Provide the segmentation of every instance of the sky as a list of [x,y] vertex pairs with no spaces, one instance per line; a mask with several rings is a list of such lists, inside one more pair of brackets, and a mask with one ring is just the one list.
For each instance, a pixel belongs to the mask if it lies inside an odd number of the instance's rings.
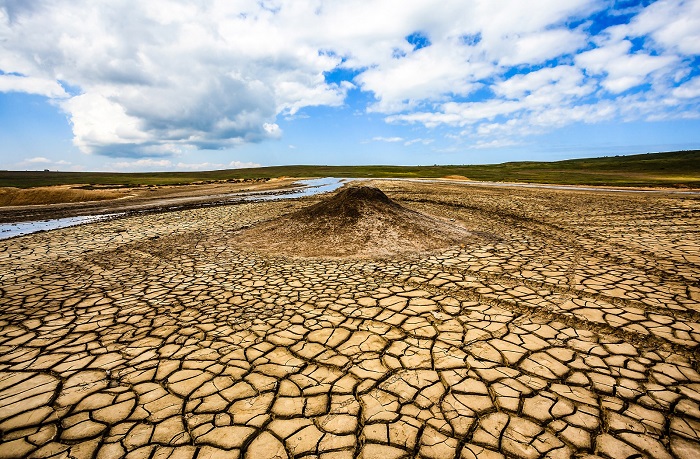
[[617,1],[603,0],[217,0],[205,2],[189,0],[0,0],[0,170],[131,171],[205,170],[291,164],[353,165],[358,164],[430,165],[435,164],[481,164],[528,160],[550,160],[693,149],[700,149],[700,0]]

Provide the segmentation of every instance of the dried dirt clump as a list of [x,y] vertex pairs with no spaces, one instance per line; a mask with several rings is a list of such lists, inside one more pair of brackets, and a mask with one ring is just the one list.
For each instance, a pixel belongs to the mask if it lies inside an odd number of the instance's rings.
[[246,229],[235,234],[232,241],[236,246],[269,254],[309,257],[384,257],[409,252],[421,252],[463,243],[475,237],[469,231],[454,223],[409,209],[393,201],[377,188],[365,186],[353,186],[342,190],[325,200],[274,220]]

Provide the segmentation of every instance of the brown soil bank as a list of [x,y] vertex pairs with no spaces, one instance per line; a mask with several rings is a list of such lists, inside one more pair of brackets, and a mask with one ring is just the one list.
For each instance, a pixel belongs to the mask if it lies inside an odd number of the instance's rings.
[[456,245],[475,238],[464,228],[446,221],[408,209],[393,201],[377,188],[362,186],[345,188],[328,199],[277,219],[249,228],[235,234],[232,241],[236,246],[270,254],[310,257],[383,257],[409,252],[419,252]]
[[58,203],[70,203],[92,201],[99,201],[119,198],[125,196],[124,192],[108,190],[93,190],[79,189],[72,186],[60,185],[62,186],[41,187],[26,189],[7,187],[0,187],[0,207],[7,206],[44,205]]

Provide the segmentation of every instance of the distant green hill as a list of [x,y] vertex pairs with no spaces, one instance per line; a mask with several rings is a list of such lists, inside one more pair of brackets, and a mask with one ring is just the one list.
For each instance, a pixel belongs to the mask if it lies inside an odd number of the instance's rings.
[[331,166],[299,165],[193,172],[123,173],[81,172],[0,171],[0,185],[25,188],[41,186],[73,184],[116,185],[128,186],[185,184],[246,178],[299,177],[367,177],[436,178],[450,176],[462,176],[471,180],[584,185],[689,187],[700,188],[700,150],[684,151],[569,160],[553,162],[513,162],[491,165],[407,166],[374,165],[370,166]]

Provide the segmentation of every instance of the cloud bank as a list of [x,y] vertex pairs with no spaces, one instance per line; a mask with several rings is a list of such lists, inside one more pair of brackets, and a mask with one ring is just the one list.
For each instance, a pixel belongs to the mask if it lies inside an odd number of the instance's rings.
[[5,0],[0,6],[0,92],[22,92],[46,96],[65,112],[73,128],[74,144],[84,152],[116,157],[159,157],[200,149],[222,149],[284,136],[277,121],[312,106],[340,107],[354,103],[353,93],[364,92],[371,101],[355,109],[384,116],[385,122],[448,129],[452,137],[470,139],[480,147],[515,144],[522,138],[573,123],[592,123],[608,120],[692,118],[700,116],[700,0],[659,0],[646,7],[617,9],[605,0],[472,0],[350,2],[339,0],[247,0],[200,2],[168,0],[114,0],[107,3],[79,0]]

